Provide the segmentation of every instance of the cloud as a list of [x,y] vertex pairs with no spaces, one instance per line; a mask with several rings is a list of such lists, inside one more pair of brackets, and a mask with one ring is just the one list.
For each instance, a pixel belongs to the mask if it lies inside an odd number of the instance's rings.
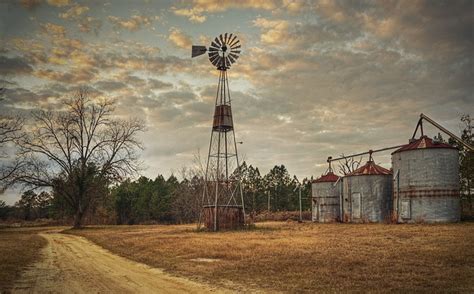
[[31,73],[33,69],[26,61],[21,58],[17,57],[13,57],[11,58],[3,56],[0,56],[0,75],[23,75]]
[[127,19],[126,19],[114,16],[109,16],[108,19],[113,25],[117,28],[125,29],[131,31],[136,31],[140,29],[145,26],[150,26],[151,22],[152,24],[152,19],[146,16],[138,15],[134,15]]
[[[35,70],[27,68],[34,77],[48,81],[55,81],[63,83],[97,82],[99,78],[106,80],[114,76],[130,86],[143,89],[143,94],[151,92],[147,79],[142,77],[144,73],[158,75],[175,72],[182,72],[189,71],[188,65],[191,61],[172,56],[159,56],[160,49],[140,42],[131,42],[120,41],[112,42],[106,46],[92,42],[85,44],[81,40],[67,38],[65,33],[49,35],[47,47],[33,40],[17,39],[11,39],[7,44],[5,53],[14,52],[27,64]],[[170,88],[171,84],[164,82],[160,83],[151,81],[156,87],[165,88]],[[5,66],[4,70],[13,71],[12,67]],[[122,77],[119,73],[125,73]]]
[[193,3],[195,8],[202,9],[203,11],[214,12],[221,12],[230,9],[234,8],[243,9],[253,9],[270,10],[275,9],[278,5],[280,1],[268,0],[270,1],[250,0],[233,1],[231,0],[194,0]]
[[47,61],[47,57],[45,53],[45,47],[42,43],[37,40],[27,39],[13,38],[15,39],[10,39],[8,43],[5,47],[10,51],[15,52],[18,54],[22,55],[24,59],[28,61],[29,64],[34,65],[46,62]]
[[52,6],[61,7],[67,6],[70,5],[70,1],[68,0],[47,0],[47,3]]
[[173,28],[170,33],[168,38],[176,47],[184,49],[190,49],[192,45],[192,41],[190,37],[179,29]]
[[316,12],[327,18],[328,18],[336,22],[341,22],[346,20],[348,16],[347,15],[347,11],[340,4],[340,2],[338,2],[330,0],[320,0],[316,5]]
[[179,90],[181,91],[171,91],[163,93],[160,95],[160,99],[169,103],[177,105],[182,104],[194,100],[198,97],[197,96],[194,92],[190,91],[185,91]]
[[260,37],[261,42],[265,44],[275,45],[276,44],[283,44],[285,40],[289,37],[289,22],[285,20],[270,20],[263,18],[258,18],[252,23],[257,27],[261,28],[263,32]]
[[314,12],[322,17],[322,21],[326,27],[331,29],[338,28],[338,32],[348,32],[356,30],[369,34],[378,39],[383,45],[402,48],[407,52],[417,53],[422,52],[427,56],[429,50],[434,57],[442,51],[446,53],[446,57],[457,58],[459,53],[465,54],[473,49],[472,28],[474,21],[472,14],[472,3],[468,1],[453,1],[448,4],[445,2],[411,1],[353,2],[343,1],[339,2],[324,0],[318,2],[314,7]]
[[64,37],[66,33],[66,30],[64,26],[58,25],[51,23],[44,23],[46,24],[41,24],[41,28],[43,29],[43,32],[49,35],[61,37]]
[[[176,3],[172,10],[174,14],[198,23],[214,14],[230,20],[235,16],[256,18],[253,22],[241,22],[241,30],[247,41],[243,45],[241,57],[228,73],[237,140],[245,142],[238,151],[264,172],[277,163],[284,163],[291,172],[304,176],[323,173],[327,156],[334,156],[405,143],[410,136],[420,112],[427,113],[449,129],[458,130],[457,120],[460,114],[472,109],[474,86],[472,82],[473,69],[472,4],[468,2],[378,1],[279,1],[262,8],[269,2],[235,1],[221,1],[219,8],[214,0]],[[169,45],[190,50],[192,29],[181,27],[167,28],[175,18],[163,14],[163,26],[154,40],[147,39],[148,34],[107,35],[109,26],[104,26],[100,36],[74,36],[76,26],[87,20],[86,26],[96,20],[107,19],[98,12],[89,20],[88,12],[82,13],[77,21],[65,24],[63,29],[44,25],[40,33],[33,30],[30,37],[6,39],[2,58],[23,60],[26,77],[11,73],[8,77],[18,87],[5,102],[13,109],[54,106],[78,84],[87,82],[105,95],[118,100],[117,112],[121,117],[136,116],[144,119],[151,130],[144,138],[147,149],[143,155],[151,167],[145,174],[149,176],[187,165],[198,148],[205,150],[208,145],[216,92],[215,70],[205,58],[192,60],[182,51],[173,50]],[[136,24],[122,26],[118,23],[134,22],[133,18],[117,18],[111,22],[116,29],[135,30],[146,27],[146,22],[135,20]],[[376,158],[388,167],[390,155],[381,154]],[[200,25],[203,35],[213,35],[206,25]],[[194,41],[204,45],[210,44],[197,34]],[[75,4],[71,4],[60,11],[66,14]],[[49,22],[38,15],[38,22]]]
[[21,0],[20,3],[20,5],[27,9],[34,9],[40,5],[41,1],[39,0]]
[[[187,17],[189,21],[196,23],[203,23],[207,18],[206,14],[210,14],[218,12],[223,12],[229,9],[244,9],[267,10],[272,10],[278,7],[280,1],[268,0],[270,1],[250,0],[242,0],[238,1],[226,0],[194,0],[192,4],[187,5],[184,8],[172,7],[171,10],[175,15]],[[294,10],[300,5],[290,3],[290,1],[285,1],[289,8]]]
[[59,17],[65,19],[70,19],[75,20],[80,18],[82,14],[83,14],[88,11],[89,11],[89,7],[85,6],[82,6],[78,4],[75,4],[65,12],[59,14]]
[[95,62],[88,52],[92,46],[89,44],[88,46],[84,46],[83,42],[77,39],[70,39],[65,36],[65,31],[58,29],[57,31],[49,35],[49,47],[45,47],[40,44],[34,43],[29,40],[19,39],[14,39],[13,42],[14,48],[23,54],[31,63],[48,65],[48,63],[62,65],[66,65],[80,67],[89,67],[93,66]]
[[84,17],[79,20],[78,26],[80,31],[83,32],[88,33],[92,31],[97,35],[102,26],[102,21],[96,18],[90,17]]
[[252,22],[254,26],[260,29],[260,40],[262,44],[275,46],[286,47],[292,50],[296,49],[299,50],[303,49],[308,50],[326,43],[337,41],[348,42],[360,37],[363,32],[351,26],[340,25],[336,26],[323,21],[316,23],[291,22],[287,20],[279,19],[270,19],[259,17]]
[[95,70],[83,68],[79,68],[75,69],[72,69],[68,72],[49,69],[40,69],[33,72],[34,76],[42,79],[60,82],[68,84],[75,85],[82,82],[89,82],[93,80],[97,73],[97,71]]
[[139,89],[143,89],[146,88],[147,85],[146,80],[136,76],[127,74],[123,77],[123,81],[129,85],[135,87]]
[[306,8],[307,4],[305,1],[301,0],[283,0],[283,3],[282,3],[286,10],[290,12],[291,13],[298,13],[302,11]]
[[203,14],[202,16],[203,10],[195,8],[188,9],[184,8],[180,9],[174,8],[172,10],[175,15],[187,17],[189,21],[196,23],[202,23],[206,21],[207,17]]
[[127,87],[128,86],[124,83],[119,81],[113,80],[108,80],[104,81],[95,82],[94,87],[102,91],[107,92],[111,92],[123,89]]
[[[237,136],[242,136],[246,144],[252,144],[249,161],[266,157],[270,163],[287,159],[289,169],[306,175],[302,158],[314,162],[323,162],[327,156],[364,151],[374,147],[382,147],[405,143],[420,112],[425,111],[440,119],[459,116],[474,91],[466,78],[472,74],[472,58],[466,58],[473,39],[463,33],[470,27],[469,23],[458,8],[449,9],[444,20],[429,16],[437,14],[426,7],[409,8],[404,6],[384,9],[360,4],[356,7],[348,5],[333,7],[331,13],[327,10],[318,22],[289,22],[283,26],[280,18],[260,18],[252,24],[261,29],[260,46],[248,49],[230,73],[232,78],[244,76],[254,87],[250,93],[232,93]],[[423,15],[430,25],[423,25],[417,15]],[[263,134],[254,125],[267,125]],[[269,50],[263,44],[282,44]],[[432,51],[429,46],[440,46],[443,50]],[[435,27],[440,29],[440,38],[436,39]],[[381,157],[385,164],[389,164],[389,156]],[[459,17],[465,20],[458,22],[453,20]],[[446,58],[452,61],[450,65],[445,62]],[[438,15],[444,9],[437,8]],[[438,23],[447,23],[444,27]]]
[[[59,13],[59,17],[63,19],[77,22],[78,27],[81,32],[88,33],[92,31],[97,35],[99,31],[102,26],[102,21],[97,18],[85,15],[90,9],[88,6],[82,6],[76,3],[66,11],[62,13]],[[122,20],[125,26],[131,27],[131,25]],[[113,20],[120,21],[118,18]]]
[[37,104],[39,97],[36,93],[28,89],[20,87],[8,87],[4,95],[5,102],[3,103],[7,106],[15,108],[30,108]]
[[168,89],[172,87],[172,85],[171,83],[167,83],[156,79],[148,79],[148,84],[151,89]]

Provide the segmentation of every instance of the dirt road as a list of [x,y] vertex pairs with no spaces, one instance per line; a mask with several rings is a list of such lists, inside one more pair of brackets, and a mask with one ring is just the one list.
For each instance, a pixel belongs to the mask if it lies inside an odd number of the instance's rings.
[[40,234],[49,242],[47,246],[43,249],[41,261],[34,264],[23,274],[21,279],[16,284],[13,293],[139,293],[204,293],[211,292],[220,293],[229,291],[218,290],[202,284],[169,275],[160,270],[117,256],[81,237],[53,232]]

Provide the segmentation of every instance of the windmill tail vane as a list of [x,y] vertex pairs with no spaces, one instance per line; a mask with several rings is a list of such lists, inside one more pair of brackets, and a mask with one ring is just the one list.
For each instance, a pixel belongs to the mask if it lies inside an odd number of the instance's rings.
[[207,52],[207,48],[204,46],[197,46],[193,45],[192,48],[192,58],[199,56],[206,53]]

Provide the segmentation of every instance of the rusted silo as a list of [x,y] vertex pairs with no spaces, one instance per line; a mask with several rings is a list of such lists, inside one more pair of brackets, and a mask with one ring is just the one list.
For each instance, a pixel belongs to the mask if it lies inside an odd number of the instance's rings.
[[392,189],[392,175],[390,171],[382,167],[375,164],[371,156],[369,161],[363,166],[354,171],[343,178],[343,199],[342,203],[343,217],[343,222],[379,222],[388,221],[390,216],[390,208]]
[[459,153],[457,149],[448,144],[437,142],[426,136],[422,136],[418,140],[413,140],[408,144],[392,153],[392,163],[394,174],[393,202],[394,214],[398,222],[455,222],[460,220],[459,162]]
[[331,171],[330,171],[312,182],[312,221],[317,222],[334,222],[340,220],[340,207],[341,185],[340,177],[336,175]]

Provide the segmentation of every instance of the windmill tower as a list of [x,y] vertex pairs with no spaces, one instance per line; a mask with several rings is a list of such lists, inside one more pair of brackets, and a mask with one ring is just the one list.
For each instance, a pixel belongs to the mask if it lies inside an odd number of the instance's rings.
[[203,223],[210,230],[217,231],[221,229],[232,229],[243,227],[245,222],[245,214],[241,182],[240,167],[235,137],[231,105],[231,99],[227,71],[238,58],[240,53],[240,42],[235,35],[226,33],[216,37],[209,47],[201,46],[192,46],[192,58],[208,52],[210,62],[219,70],[219,74],[212,127],[205,173],[205,183],[202,198],[203,206],[199,218],[199,226]]

